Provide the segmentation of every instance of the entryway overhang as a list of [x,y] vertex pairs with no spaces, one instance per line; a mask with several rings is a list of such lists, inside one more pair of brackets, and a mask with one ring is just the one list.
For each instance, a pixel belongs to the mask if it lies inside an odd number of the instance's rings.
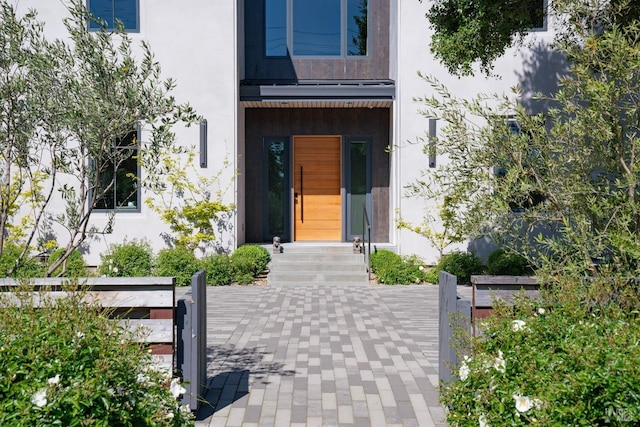
[[395,98],[395,82],[391,80],[372,80],[318,81],[259,81],[243,80],[240,85],[240,103],[247,108],[390,108]]

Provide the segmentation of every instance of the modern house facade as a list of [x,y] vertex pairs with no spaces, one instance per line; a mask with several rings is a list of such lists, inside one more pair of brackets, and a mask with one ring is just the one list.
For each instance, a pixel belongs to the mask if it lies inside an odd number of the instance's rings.
[[[212,177],[222,171],[220,182],[227,189],[223,201],[235,204],[235,211],[219,229],[219,247],[230,250],[245,243],[268,243],[277,235],[285,242],[349,242],[361,233],[367,219],[372,229],[372,242],[404,254],[415,254],[430,262],[437,261],[438,251],[421,236],[397,226],[397,217],[420,224],[429,201],[407,197],[405,187],[446,159],[430,158],[416,141],[438,131],[438,123],[423,118],[413,97],[430,95],[432,90],[418,75],[418,71],[438,78],[456,95],[470,97],[478,93],[505,92],[518,83],[525,88],[526,95],[554,84],[552,73],[544,67],[554,61],[542,54],[552,34],[543,27],[532,33],[532,48],[510,51],[497,61],[495,71],[501,78],[451,76],[429,52],[430,29],[425,15],[432,2],[413,0],[199,0],[168,2],[155,0],[87,0],[89,9],[108,23],[120,18],[134,40],[148,40],[165,75],[177,79],[176,99],[180,102],[189,102],[206,120],[206,127],[175,129],[178,142],[197,151],[197,173]],[[90,243],[85,256],[89,264],[97,264],[110,243],[145,238],[157,249],[166,245],[161,235],[169,229],[144,203],[144,191],[128,209],[116,209],[113,231]],[[63,1],[19,0],[17,10],[36,9],[50,36],[64,38],[63,18],[68,14]],[[108,221],[109,209],[93,213],[98,229]]]

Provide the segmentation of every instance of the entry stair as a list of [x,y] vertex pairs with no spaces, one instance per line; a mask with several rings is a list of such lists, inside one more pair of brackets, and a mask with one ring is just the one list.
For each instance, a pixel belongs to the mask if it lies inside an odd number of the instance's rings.
[[282,253],[272,254],[269,267],[268,284],[274,286],[299,285],[303,284],[352,285],[368,285],[368,275],[363,254],[353,254],[352,244],[320,245],[290,243],[282,245]]

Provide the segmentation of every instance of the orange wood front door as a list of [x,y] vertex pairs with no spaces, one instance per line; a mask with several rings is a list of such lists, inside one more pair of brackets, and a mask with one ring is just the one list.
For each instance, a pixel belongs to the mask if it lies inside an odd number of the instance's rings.
[[294,140],[293,155],[294,177],[294,241],[340,241],[342,237],[341,174],[341,136],[295,136]]

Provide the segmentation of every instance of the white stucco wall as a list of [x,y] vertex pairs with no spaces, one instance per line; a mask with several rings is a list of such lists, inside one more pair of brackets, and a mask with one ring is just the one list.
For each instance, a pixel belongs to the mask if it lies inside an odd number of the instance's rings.
[[[148,41],[157,61],[161,64],[164,77],[173,77],[178,84],[173,94],[178,102],[189,102],[208,122],[208,168],[199,168],[199,156],[196,154],[196,172],[205,176],[213,176],[222,169],[225,158],[231,161],[231,165],[225,169],[221,181],[222,186],[229,186],[224,199],[226,203],[235,203],[237,188],[235,177],[238,153],[236,148],[238,115],[237,102],[238,98],[237,13],[237,0],[222,1],[196,0],[169,2],[158,0],[140,0],[140,33],[130,33],[136,47],[142,39]],[[109,244],[121,242],[125,239],[147,239],[157,251],[166,246],[160,234],[168,231],[168,227],[160,220],[156,214],[143,205],[140,213],[117,213],[113,233],[90,240],[85,259],[89,265],[98,265],[100,253],[108,249]],[[45,30],[48,37],[65,37],[66,31],[61,21],[67,14],[63,1],[53,0],[16,0],[17,10],[24,13],[30,8],[36,9],[40,20],[46,23]],[[199,130],[197,126],[189,128],[178,126],[175,130],[178,143],[199,150]],[[228,230],[222,233],[218,242],[230,248],[235,247],[238,228],[236,216],[232,215]],[[106,214],[93,213],[92,224],[100,228],[106,223]],[[51,205],[52,212],[63,208],[61,204]],[[59,243],[65,243],[65,235],[60,235]],[[142,193],[143,201],[149,194]]]
[[[232,162],[224,171],[221,184],[228,187],[224,202],[237,204],[237,215],[233,216],[218,242],[229,249],[244,242],[244,173],[246,166],[244,160],[244,109],[239,105],[238,84],[243,75],[243,27],[242,10],[245,0],[194,0],[175,2],[156,0],[140,0],[140,32],[130,34],[135,43],[146,39],[162,67],[164,76],[176,79],[177,85],[174,95],[179,102],[189,102],[208,122],[208,167],[196,171],[206,176],[214,176],[222,167],[225,158]],[[487,78],[483,76],[460,78],[452,76],[429,53],[431,31],[424,15],[431,5],[430,1],[391,0],[390,77],[396,81],[397,96],[392,109],[392,167],[390,181],[390,242],[403,254],[417,254],[429,262],[436,262],[439,253],[424,238],[410,231],[397,229],[395,219],[398,213],[405,219],[417,224],[423,220],[425,204],[436,202],[406,197],[404,188],[415,180],[428,165],[428,157],[422,153],[422,146],[408,144],[424,136],[429,122],[418,113],[419,106],[412,97],[430,95],[432,91],[428,84],[417,76],[417,72],[436,76],[456,96],[471,97],[478,93],[504,92],[519,82],[528,91],[538,88],[544,89],[553,83],[553,65],[558,59],[551,54],[546,58],[538,57],[536,52],[528,49],[511,50],[496,62],[495,71],[501,78]],[[117,213],[114,232],[91,241],[85,257],[90,266],[98,264],[100,253],[108,249],[109,244],[136,238],[149,240],[157,250],[166,246],[160,234],[169,230],[155,214],[143,205],[141,213]],[[66,32],[61,20],[67,15],[64,0],[14,0],[20,12],[35,8],[46,25],[46,33],[51,37],[64,37]],[[199,149],[199,132],[197,127],[187,128],[178,127],[175,134],[179,143]],[[540,31],[532,35],[533,45],[547,43],[551,37],[551,31]],[[92,223],[100,229],[106,221],[106,214],[94,213]],[[62,204],[57,204],[51,210],[62,209]],[[59,242],[65,243],[62,234]],[[437,158],[439,164],[445,159]]]
[[[436,201],[406,197],[404,188],[417,179],[423,170],[428,170],[428,156],[422,152],[422,144],[416,145],[408,144],[428,134],[428,120],[417,112],[421,105],[413,101],[413,97],[431,96],[436,92],[416,74],[419,70],[423,75],[435,76],[454,96],[470,98],[479,93],[508,93],[513,85],[520,84],[527,89],[533,86],[543,89],[547,80],[553,80],[551,76],[539,75],[548,71],[543,66],[530,66],[531,63],[544,62],[544,58],[538,58],[532,50],[525,48],[519,50],[511,49],[495,63],[495,72],[501,78],[489,78],[479,74],[474,77],[459,78],[451,75],[429,52],[431,30],[425,16],[432,2],[404,1],[397,0],[399,27],[397,52],[398,52],[396,73],[397,97],[394,113],[394,144],[402,148],[395,148],[393,155],[393,191],[399,192],[391,199],[395,203],[391,208],[393,218],[398,211],[405,220],[418,224],[423,220],[425,207],[438,205]],[[392,225],[392,239],[401,254],[417,254],[431,264],[438,260],[438,251],[428,243],[426,239],[409,230],[399,230]],[[534,47],[539,43],[547,44],[551,37],[551,31],[537,31],[530,36]],[[463,249],[468,248],[465,243],[456,247]],[[440,165],[445,159],[438,157],[437,161]]]

